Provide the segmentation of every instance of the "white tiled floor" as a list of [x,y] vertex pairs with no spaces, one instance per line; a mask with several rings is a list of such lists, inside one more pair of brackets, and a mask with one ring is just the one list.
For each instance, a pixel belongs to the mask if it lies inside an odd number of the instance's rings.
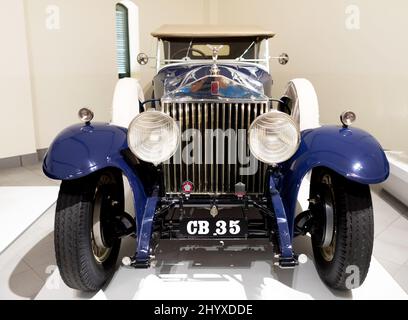
[[[48,210],[6,250],[0,256],[0,299],[34,299],[44,287],[47,279],[55,269],[55,264],[53,240],[53,226],[55,205]],[[408,208],[403,205],[382,190],[378,186],[373,189],[373,200],[375,216],[375,231],[374,256],[403,289],[408,293]],[[0,186],[10,186],[35,185],[40,186],[49,185],[54,186],[60,183],[48,179],[42,174],[40,164],[33,166],[15,169],[0,170]],[[131,246],[132,242],[127,242],[127,247]],[[170,267],[162,265],[161,269]],[[123,276],[123,271],[118,277]],[[124,250],[128,250],[125,245]]]
[[306,262],[291,270],[283,270],[273,265],[272,257],[273,253],[271,245],[266,240],[234,241],[226,241],[224,246],[217,245],[213,242],[203,241],[194,243],[181,241],[164,241],[160,242],[154,265],[147,269],[133,269],[119,266],[110,282],[101,290],[95,294],[80,294],[64,285],[57,271],[51,276],[35,299],[157,299],[192,299],[196,300],[215,299],[270,299],[274,300],[289,299],[407,299],[408,296],[379,263],[375,258],[372,259],[369,273],[362,287],[346,292],[341,292],[329,289],[319,278],[313,260],[310,243],[307,238],[297,238],[294,243],[295,250],[304,254],[308,257]]
[[408,215],[408,208],[389,194],[377,186],[373,190],[372,194],[373,198],[375,225],[375,233],[374,250],[373,254],[401,286],[408,292]]
[[0,170],[0,186],[57,186],[61,183],[58,181],[52,180],[46,177],[42,172],[40,163],[33,165],[29,166],[10,169],[4,169]]
[[57,198],[59,190],[59,186],[0,186],[0,244],[0,254],[17,238],[39,218],[48,208],[54,204]]

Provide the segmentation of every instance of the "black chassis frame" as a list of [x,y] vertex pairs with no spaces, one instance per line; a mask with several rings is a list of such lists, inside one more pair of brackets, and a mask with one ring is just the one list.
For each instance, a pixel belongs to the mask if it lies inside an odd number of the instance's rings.
[[[156,167],[152,164],[138,160],[128,148],[121,152],[126,161],[140,177],[147,193],[156,195],[159,199],[154,215],[150,246],[150,257],[155,256],[155,251],[160,240],[226,240],[267,239],[272,243],[276,257],[280,257],[278,265],[282,268],[292,268],[299,264],[295,252],[291,257],[287,258],[281,256],[279,241],[279,229],[271,197],[267,196],[269,179],[281,176],[279,167],[268,166],[266,173],[264,190],[263,194],[247,194],[242,197],[232,194],[187,194],[183,193],[165,194],[164,177],[161,165]],[[215,204],[219,210],[227,208],[241,208],[242,218],[247,221],[248,231],[245,238],[217,237],[213,238],[197,237],[183,237],[179,231],[180,219],[187,215],[186,208],[209,208]],[[310,229],[305,227],[309,225],[312,216],[308,210],[299,215],[299,217],[309,217],[298,227],[295,220],[295,237],[305,233]],[[150,260],[138,261],[135,256],[131,258],[131,266],[138,268],[150,267]],[[257,209],[249,214],[251,208]]]

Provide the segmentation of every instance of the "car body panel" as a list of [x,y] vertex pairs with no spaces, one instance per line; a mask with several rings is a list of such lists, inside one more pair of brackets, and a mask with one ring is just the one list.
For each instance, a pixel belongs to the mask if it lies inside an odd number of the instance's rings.
[[106,168],[112,167],[120,169],[127,178],[132,189],[133,194],[137,225],[141,225],[144,213],[147,197],[144,186],[136,173],[125,160],[121,152],[127,148],[127,129],[113,125],[102,123],[94,123],[91,125],[77,124],[69,127],[62,131],[54,140],[50,146],[43,162],[43,172],[52,179],[65,180],[77,179],[88,175]]
[[[197,80],[205,75],[209,75],[212,64],[210,63],[205,64],[199,63],[184,63],[186,64],[169,65],[162,68],[154,78],[154,92],[156,98],[161,98],[164,94],[175,90],[188,75],[193,73],[197,73]],[[220,75],[231,79],[234,72],[237,74],[241,74],[245,77],[255,82],[259,82],[263,87],[263,93],[269,97],[271,96],[272,80],[271,75],[261,67],[254,64],[244,63],[228,64],[220,62],[218,64],[220,71]]]
[[282,172],[283,176],[281,193],[285,206],[287,212],[289,228],[293,237],[293,224],[298,193],[302,181],[305,175],[311,170],[316,167],[326,167],[349,179],[362,184],[374,184],[382,182],[387,179],[389,172],[389,164],[385,154],[381,146],[375,138],[365,131],[357,128],[347,128],[336,126],[323,126],[318,128],[306,130],[301,133],[301,143],[298,150],[292,158],[282,165]]
[[67,180],[79,178],[109,166],[114,166],[116,160],[121,157],[120,152],[127,148],[127,130],[124,128],[104,123],[94,123],[90,125],[77,124],[69,127],[62,131],[55,139],[50,146],[44,160],[44,173],[49,177],[54,179]]

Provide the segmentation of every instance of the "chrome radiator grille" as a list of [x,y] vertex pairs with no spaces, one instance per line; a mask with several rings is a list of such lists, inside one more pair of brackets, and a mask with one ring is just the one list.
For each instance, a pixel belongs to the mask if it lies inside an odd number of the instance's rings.
[[[202,102],[181,103],[163,103],[160,110],[168,114],[179,123],[182,136],[179,147],[176,153],[163,167],[166,193],[181,193],[181,185],[186,181],[191,181],[194,186],[194,194],[201,193],[210,194],[214,193],[219,194],[234,193],[236,183],[241,182],[245,184],[247,193],[253,194],[263,192],[264,180],[266,165],[257,161],[257,170],[255,174],[249,175],[241,175],[239,169],[247,165],[229,161],[229,147],[230,140],[228,134],[221,144],[224,149],[223,156],[217,155],[217,144],[205,144],[205,131],[220,129],[224,131],[231,129],[235,132],[247,130],[254,119],[261,114],[267,112],[269,107],[267,102],[236,103]],[[192,160],[182,161],[185,148],[195,138],[202,152]],[[250,157],[247,134],[244,147],[233,147],[233,152],[237,153],[241,150],[245,157]],[[183,134],[188,129],[193,129],[201,134],[189,140]],[[212,154],[212,164],[205,160]],[[236,160],[240,157],[235,153]],[[220,165],[220,158],[224,158]]]

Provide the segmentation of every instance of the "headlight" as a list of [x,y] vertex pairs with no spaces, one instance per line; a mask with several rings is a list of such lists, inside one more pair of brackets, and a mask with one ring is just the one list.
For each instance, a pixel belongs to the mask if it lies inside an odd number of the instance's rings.
[[164,113],[157,111],[145,111],[136,116],[130,124],[128,132],[128,144],[131,151],[141,160],[157,165],[169,159],[177,150],[180,138],[180,130],[176,123],[171,117]]
[[300,141],[300,135],[298,127],[294,120],[288,115],[279,111],[273,110],[258,117],[254,120],[249,130],[249,144],[252,154],[259,160],[268,164],[274,164],[283,162],[287,160],[297,151]]

